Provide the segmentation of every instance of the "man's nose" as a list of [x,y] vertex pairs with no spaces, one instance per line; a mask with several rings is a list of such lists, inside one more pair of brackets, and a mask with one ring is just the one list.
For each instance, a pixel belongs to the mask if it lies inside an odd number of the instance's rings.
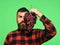
[[21,20],[24,21],[24,18]]

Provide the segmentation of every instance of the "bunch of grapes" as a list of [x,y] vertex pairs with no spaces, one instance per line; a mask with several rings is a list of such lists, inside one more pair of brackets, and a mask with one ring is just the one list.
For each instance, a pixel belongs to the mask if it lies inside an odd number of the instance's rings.
[[27,26],[27,31],[30,31],[28,32],[32,31],[32,29],[36,21],[35,15],[34,17],[32,14],[28,13],[26,13],[24,17],[24,20]]

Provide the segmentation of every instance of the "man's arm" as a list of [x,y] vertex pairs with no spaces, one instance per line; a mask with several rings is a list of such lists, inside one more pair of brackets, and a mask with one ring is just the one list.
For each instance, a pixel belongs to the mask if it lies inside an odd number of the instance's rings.
[[4,45],[10,45],[10,35],[8,34],[4,42]]
[[36,9],[31,9],[31,12],[33,12],[37,14],[40,18],[40,19],[42,22],[45,28],[45,29],[39,32],[41,39],[41,43],[45,42],[50,39],[54,36],[56,35],[56,30],[54,26],[51,21],[52,20],[50,20],[47,18],[41,13]]
[[54,26],[51,21],[52,20],[50,20],[43,15],[40,19],[45,27],[45,28],[42,32],[41,30],[42,34],[41,39],[42,39],[42,43],[47,41],[52,38],[52,37],[56,35],[56,30]]

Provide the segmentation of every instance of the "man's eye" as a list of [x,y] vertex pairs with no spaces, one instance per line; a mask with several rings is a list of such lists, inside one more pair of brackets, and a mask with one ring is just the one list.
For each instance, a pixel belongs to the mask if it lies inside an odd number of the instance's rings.
[[22,18],[22,16],[19,16],[19,18]]

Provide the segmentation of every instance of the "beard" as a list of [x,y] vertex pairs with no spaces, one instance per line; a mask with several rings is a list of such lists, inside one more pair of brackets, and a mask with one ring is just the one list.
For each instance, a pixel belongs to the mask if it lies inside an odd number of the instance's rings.
[[27,21],[26,24],[23,20],[22,22],[18,23],[18,29],[19,31],[22,30],[20,31],[25,32],[25,30],[27,34],[31,32],[32,31],[32,27],[34,27],[30,24],[27,24]]
[[24,21],[20,22],[18,25],[18,29],[21,30],[26,30],[27,29],[26,24]]
[[[18,30],[20,31],[21,29],[21,33],[23,36],[23,33],[24,35],[25,33],[28,38],[31,34],[32,36],[31,26],[27,25],[23,20],[22,22],[18,24]],[[26,30],[26,34],[25,32]]]

